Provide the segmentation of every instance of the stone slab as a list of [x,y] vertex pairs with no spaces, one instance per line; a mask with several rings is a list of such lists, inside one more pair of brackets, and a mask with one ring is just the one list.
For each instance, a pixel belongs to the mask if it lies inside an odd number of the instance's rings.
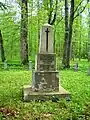
[[33,72],[33,77],[34,75],[33,80],[33,84],[32,85],[35,92],[37,90],[39,93],[40,91],[44,92],[59,91],[59,72],[57,71],[37,71]]
[[34,70],[38,70],[43,71],[41,70],[46,71],[55,71],[56,69],[56,54],[54,53],[46,53],[48,54],[42,53],[44,54],[38,53],[37,58],[37,69]]
[[60,98],[70,98],[71,97],[70,93],[66,91],[63,87],[60,86],[59,88],[59,92],[35,92],[33,91],[31,86],[29,85],[25,86],[24,87],[24,92],[23,90],[24,94],[24,101],[29,102],[30,101],[34,101],[32,100],[37,101],[39,100],[44,101],[51,100],[55,99],[60,100]]

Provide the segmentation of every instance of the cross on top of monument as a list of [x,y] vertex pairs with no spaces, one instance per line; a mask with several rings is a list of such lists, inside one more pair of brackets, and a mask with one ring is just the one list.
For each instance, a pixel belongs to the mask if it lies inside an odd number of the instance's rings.
[[41,29],[40,34],[40,38],[39,49],[39,53],[53,53],[53,29],[51,25],[49,24],[44,24]]
[[45,32],[46,32],[46,52],[48,52],[48,34],[49,32],[48,27]]

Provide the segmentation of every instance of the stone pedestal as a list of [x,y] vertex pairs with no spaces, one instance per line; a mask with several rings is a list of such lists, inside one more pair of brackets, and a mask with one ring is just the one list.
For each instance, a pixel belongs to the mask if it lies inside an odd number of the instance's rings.
[[[59,73],[56,69],[56,55],[57,54],[53,53],[53,44],[52,33],[52,29],[50,25],[44,25],[43,29],[42,27],[42,32],[40,42],[40,47],[39,52],[36,57],[35,64],[35,72],[34,70],[32,77],[33,75],[32,80],[32,85],[24,86],[24,101],[39,100],[53,100],[53,98],[58,98],[59,101],[59,98],[64,97],[70,97],[70,95],[64,88],[59,85]],[[47,36],[45,38],[45,31]]]
[[42,54],[38,53],[37,57],[36,58],[36,63],[35,72],[34,70],[32,77],[33,75],[32,80],[32,85],[24,86],[24,101],[39,100],[53,100],[53,97],[55,97],[59,99],[60,98],[65,97],[69,97],[70,95],[63,87],[59,86],[59,73],[56,69],[56,55],[55,53],[49,54],[51,53],[44,54],[46,53]]
[[37,92],[33,91],[31,86],[29,85],[25,86],[24,87],[24,101],[28,102],[34,100],[35,101],[39,101],[39,100],[43,101],[56,99],[56,101],[62,99],[60,98],[64,98],[68,99],[68,96],[70,99],[70,95],[63,87],[59,86],[59,91],[55,92],[56,91],[48,92]]
[[33,91],[44,92],[50,92],[55,91],[59,91],[59,73],[56,71],[52,71],[46,72],[48,71],[44,72],[46,71],[36,71],[33,73],[34,75],[32,86]]

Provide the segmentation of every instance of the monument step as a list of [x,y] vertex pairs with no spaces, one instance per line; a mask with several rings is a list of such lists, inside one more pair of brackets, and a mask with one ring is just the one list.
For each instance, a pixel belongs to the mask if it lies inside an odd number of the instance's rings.
[[51,65],[47,64],[49,65],[44,64],[46,65],[40,64],[38,65],[37,66],[37,70],[44,71],[55,71],[56,70],[56,66],[55,65]]
[[29,85],[25,86],[24,87],[24,92],[23,90],[24,94],[24,101],[30,102],[28,101],[37,100],[35,101],[40,100],[44,101],[49,100],[53,100],[51,101],[56,100],[60,100],[62,98],[70,99],[71,96],[69,92],[67,92],[64,88],[60,86],[59,89],[59,91],[57,92],[33,92],[32,87],[31,88]]
[[54,63],[48,64],[50,63],[38,63],[38,65],[44,65],[45,66],[46,65],[51,66],[56,65]]
[[37,70],[33,72],[35,72],[46,73],[59,73],[59,71],[55,70],[57,71],[42,71],[44,70],[41,71]]
[[40,52],[37,56],[37,64],[43,63],[43,64],[47,63],[45,64],[52,64],[50,63],[55,64],[56,64],[56,55],[54,54],[40,54]]
[[49,91],[48,92],[53,90],[54,91],[58,91],[59,89],[59,72],[57,71],[49,71],[51,72],[47,71],[37,71],[33,72],[33,85],[31,86],[34,86],[35,90],[42,91],[47,91],[45,92]]

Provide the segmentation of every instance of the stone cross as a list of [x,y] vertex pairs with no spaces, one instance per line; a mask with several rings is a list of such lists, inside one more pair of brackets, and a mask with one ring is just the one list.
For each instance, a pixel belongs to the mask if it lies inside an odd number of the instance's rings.
[[48,24],[44,24],[41,29],[40,34],[40,40],[39,49],[39,53],[53,53],[53,31],[52,26]]

